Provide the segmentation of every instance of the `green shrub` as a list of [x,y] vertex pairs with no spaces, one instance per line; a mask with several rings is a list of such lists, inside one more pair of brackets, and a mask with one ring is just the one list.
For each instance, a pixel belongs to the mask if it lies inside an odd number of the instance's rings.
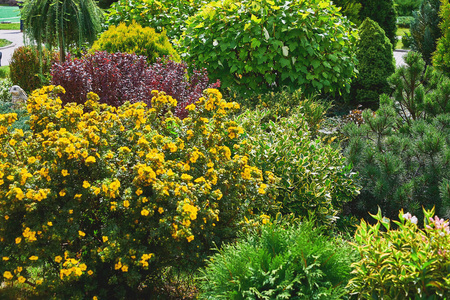
[[355,253],[345,241],[323,235],[323,228],[314,228],[314,224],[309,221],[300,224],[296,222],[289,225],[277,223],[263,226],[260,234],[254,232],[242,237],[237,243],[224,246],[218,253],[211,257],[200,281],[200,299],[348,299],[348,292],[345,287],[351,277],[350,273],[351,269],[350,264],[356,260]]
[[422,0],[394,0],[395,9],[398,15],[401,16],[412,16],[413,12],[419,9],[420,4],[421,6]]
[[398,27],[403,28],[410,28],[410,24],[413,22],[414,18],[413,16],[399,16],[398,18],[397,16],[397,21],[396,23]]
[[406,49],[410,49],[412,44],[415,42],[410,34],[411,33],[405,32],[405,34],[401,39],[403,47],[401,48]]
[[120,0],[112,4],[106,15],[106,24],[118,26],[122,22],[129,25],[134,21],[144,27],[149,27],[154,28],[158,33],[166,31],[169,38],[172,42],[177,41],[181,36],[185,27],[185,21],[199,10],[201,7],[209,1],[201,0],[182,1],[174,0],[164,0],[160,1],[154,0]]
[[[350,166],[345,163],[345,158],[340,154],[340,150],[323,142],[320,138],[314,138],[308,127],[308,118],[303,115],[305,109],[301,106],[292,109],[290,116],[272,120],[272,111],[264,107],[246,111],[236,118],[237,122],[244,128],[249,141],[253,147],[250,157],[250,161],[264,171],[270,171],[280,178],[278,185],[279,194],[276,200],[282,207],[282,212],[286,214],[293,213],[298,216],[307,216],[311,214],[315,215],[319,223],[329,225],[333,224],[336,220],[344,203],[350,201],[358,191],[355,181],[355,175],[352,171]],[[307,100],[298,105],[310,105]]]
[[58,61],[58,54],[44,50],[42,54],[42,62],[36,47],[30,46],[23,46],[14,50],[10,63],[10,77],[13,84],[19,86],[28,93],[45,85],[49,80],[50,69],[53,62]]
[[127,53],[146,56],[148,63],[155,63],[158,57],[171,56],[171,60],[179,61],[179,56],[173,48],[167,37],[165,32],[160,33],[156,33],[154,29],[148,27],[144,27],[134,22],[128,26],[123,23],[117,26],[111,25],[107,31],[103,32],[97,41],[95,41],[91,49],[92,52],[99,51],[106,51],[112,54],[118,52]]
[[342,8],[341,13],[354,23],[358,25],[359,25],[362,21],[359,16],[359,12],[360,12],[362,6],[359,0],[334,0],[333,3],[335,5]]
[[410,26],[411,37],[413,38],[412,49],[422,54],[422,56],[427,65],[431,65],[432,59],[432,54],[436,49],[437,40],[441,37],[441,31],[439,27],[439,24],[442,20],[439,13],[441,2],[440,0],[424,0],[420,6],[420,9],[412,13],[414,18]]
[[361,256],[361,260],[353,264],[355,277],[349,283],[349,287],[353,293],[357,295],[359,299],[448,299],[450,295],[450,275],[449,271],[450,266],[449,251],[450,235],[449,222],[434,216],[434,210],[424,210],[425,219],[423,229],[419,229],[417,218],[409,213],[404,214],[402,209],[398,215],[399,221],[394,221],[392,225],[390,220],[382,216],[380,209],[373,217],[377,220],[377,224],[371,225],[362,220],[355,234],[355,245]]
[[13,84],[9,78],[5,79],[0,79],[0,102],[11,102],[12,99],[11,98],[10,88],[11,88]]
[[189,60],[199,67],[206,67],[210,78],[220,80],[224,88],[232,87],[241,94],[263,93],[269,91],[279,91],[286,87],[292,91],[301,88],[305,94],[310,95],[320,91],[333,93],[349,91],[350,83],[355,74],[355,63],[354,48],[357,32],[349,21],[341,15],[337,8],[328,1],[318,0],[308,1],[264,0],[266,1],[246,0],[237,2],[227,0],[209,3],[198,13],[188,20],[186,33],[181,40]]
[[358,77],[352,84],[352,90],[351,92],[353,100],[357,103],[374,103],[378,104],[379,96],[383,93],[388,93],[390,88],[387,79],[395,70],[395,63],[392,46],[385,34],[383,29],[373,20],[366,18],[359,28],[360,35],[360,39],[357,43],[357,49],[356,56],[358,60],[357,66],[359,73]]
[[[243,130],[225,116],[238,108],[238,104],[226,102],[217,90],[208,89],[199,101],[188,106],[189,116],[181,121],[168,112],[177,101],[161,92],[153,91],[152,109],[147,109],[144,103],[126,104],[117,108],[98,103],[98,97],[91,92],[85,105],[68,104],[63,107],[57,95],[62,90],[50,86],[33,92],[28,101],[31,131],[10,130],[8,126],[16,120],[16,114],[0,115],[0,200],[0,247],[3,256],[0,272],[7,282],[31,284],[44,298],[71,299],[92,299],[95,295],[101,299],[138,299],[141,292],[151,293],[155,287],[153,278],[159,276],[167,266],[192,269],[202,264],[212,245],[232,240],[245,223],[245,217],[269,210],[273,196],[273,174],[263,172],[250,163],[248,157],[249,145],[241,136]],[[39,268],[37,273],[31,276],[29,267]]]
[[396,33],[397,29],[396,24],[397,15],[394,6],[394,0],[361,0],[362,7],[360,11],[360,19],[363,20],[369,18],[378,23],[380,27],[384,30],[386,35],[393,46],[395,48],[397,41]]
[[348,123],[342,132],[349,138],[344,154],[360,175],[361,193],[349,207],[354,214],[365,216],[368,211],[374,212],[379,205],[384,215],[392,218],[402,208],[420,216],[422,206],[428,209],[435,206],[439,215],[447,216],[450,211],[450,201],[440,193],[444,181],[450,179],[450,99],[446,93],[450,91],[450,81],[429,68],[425,71],[425,64],[418,53],[410,52],[405,58],[406,65],[399,68],[389,79],[395,88],[393,100],[383,94],[380,99],[380,108],[375,112],[366,109],[362,115],[364,120],[363,124]]
[[9,66],[1,66],[0,69],[0,79],[10,78],[9,77],[10,71]]
[[439,14],[441,21],[439,24],[441,31],[442,36],[438,39],[436,47],[436,51],[432,55],[432,59],[433,65],[440,69],[450,76],[450,51],[448,51],[450,44],[450,4],[448,0],[441,0],[441,4]]

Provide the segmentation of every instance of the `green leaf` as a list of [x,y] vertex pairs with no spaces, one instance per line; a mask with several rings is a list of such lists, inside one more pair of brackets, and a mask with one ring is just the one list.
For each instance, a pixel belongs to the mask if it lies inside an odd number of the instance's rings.
[[254,37],[251,41],[251,47],[254,49],[260,46],[261,44],[261,42],[255,38]]

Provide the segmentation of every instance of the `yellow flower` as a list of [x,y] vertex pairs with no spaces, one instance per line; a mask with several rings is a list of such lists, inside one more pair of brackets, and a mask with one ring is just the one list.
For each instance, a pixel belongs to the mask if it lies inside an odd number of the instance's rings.
[[105,244],[108,240],[108,237],[106,236],[102,236],[102,239]]
[[32,156],[28,158],[28,162],[29,164],[33,164],[36,160],[37,159],[33,156]]
[[9,257],[2,257],[3,262],[4,261],[8,261],[9,259]]
[[66,193],[64,190],[61,190],[59,193],[60,196],[63,197],[67,194]]
[[13,277],[13,276],[10,271],[5,271],[3,275],[3,277],[7,279],[8,280],[12,279]]
[[86,234],[82,231],[78,231],[79,236],[84,237],[85,235]]
[[24,283],[26,280],[26,278],[22,276],[21,275],[18,279],[18,280],[20,283]]
[[6,219],[4,220],[6,220],[10,219],[9,218],[8,214],[7,216],[6,214],[4,218]]
[[95,157],[91,156],[89,156],[85,161],[86,165],[88,163],[95,163],[96,161]]
[[141,215],[144,216],[148,216],[149,215],[149,211],[147,209],[143,209],[142,211],[141,209]]
[[130,204],[128,200],[126,200],[123,202],[123,206],[126,208],[128,208]]
[[158,211],[161,215],[164,211],[165,210],[161,207],[159,207]]
[[265,194],[266,192],[267,185],[265,184],[261,184],[260,189],[259,187],[258,191],[260,194]]
[[22,238],[21,237],[17,237],[15,240],[15,243],[18,244],[21,242]]
[[36,285],[39,285],[43,283],[43,279],[38,279],[40,280],[36,280]]
[[186,238],[189,243],[193,240],[194,240],[194,236],[192,235],[190,236],[189,236]]
[[30,259],[29,260],[35,261],[38,260],[38,256],[32,256],[28,258]]
[[83,184],[83,188],[89,188],[90,187],[90,183],[88,181],[84,181]]
[[64,177],[69,175],[69,172],[65,169],[64,168],[61,172],[61,173]]
[[122,271],[123,272],[128,272],[128,266],[124,265],[124,267],[123,265],[121,269]]
[[140,189],[137,189],[135,193],[137,193],[135,194],[139,196],[143,193],[142,189],[138,188]]
[[196,108],[194,104],[189,104],[191,105],[188,105],[184,108],[189,111],[195,110],[195,108]]
[[92,275],[93,273],[92,269],[91,271],[90,269],[87,273],[89,274],[87,275]]
[[62,261],[62,257],[60,256],[56,256],[54,260],[55,260],[56,263],[60,263]]
[[93,300],[98,300],[98,298],[99,297],[95,296],[94,295]]
[[47,222],[47,225],[51,227],[52,225],[53,227],[53,223],[51,222]]

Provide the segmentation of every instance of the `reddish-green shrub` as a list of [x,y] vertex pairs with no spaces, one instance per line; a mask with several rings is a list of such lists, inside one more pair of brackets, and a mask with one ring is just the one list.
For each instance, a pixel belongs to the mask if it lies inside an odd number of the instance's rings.
[[142,101],[149,105],[152,97],[151,90],[158,90],[163,91],[177,100],[178,104],[174,110],[175,116],[184,117],[188,114],[184,108],[198,100],[202,95],[203,90],[209,87],[217,87],[218,83],[210,85],[206,70],[194,70],[188,77],[187,64],[170,61],[163,61],[159,59],[152,65],[148,65],[145,57],[133,54],[121,53],[110,54],[103,51],[85,55],[81,58],[68,59],[65,63],[55,64],[52,68],[52,84],[62,86],[68,91],[60,96],[63,103],[73,102],[84,103],[89,92],[93,92],[99,95],[100,102],[117,107],[128,101],[132,103]]
[[52,53],[44,49],[42,56],[42,72],[40,69],[40,61],[39,54],[36,48],[37,47],[27,46],[16,48],[10,62],[10,76],[12,83],[21,87],[28,93],[35,89],[39,88],[48,83],[48,76],[52,63],[59,60],[58,53]]

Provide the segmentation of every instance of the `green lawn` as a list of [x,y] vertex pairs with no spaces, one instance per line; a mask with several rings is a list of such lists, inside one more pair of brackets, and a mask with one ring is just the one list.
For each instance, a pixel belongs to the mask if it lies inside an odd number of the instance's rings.
[[397,31],[397,36],[402,36],[406,35],[407,32],[409,34],[410,33],[410,29],[408,28],[398,28]]
[[20,23],[16,23],[2,24],[0,22],[0,30],[20,30]]
[[18,23],[20,22],[20,18],[19,9],[17,6],[1,6],[0,13],[0,22],[7,22]]
[[11,44],[11,42],[5,39],[0,39],[0,48]]

